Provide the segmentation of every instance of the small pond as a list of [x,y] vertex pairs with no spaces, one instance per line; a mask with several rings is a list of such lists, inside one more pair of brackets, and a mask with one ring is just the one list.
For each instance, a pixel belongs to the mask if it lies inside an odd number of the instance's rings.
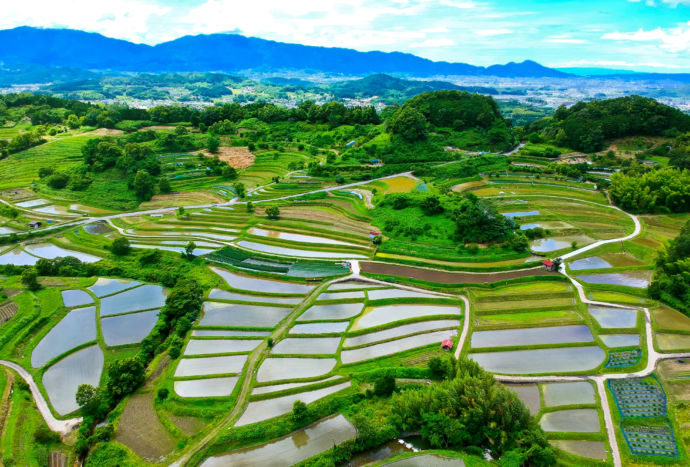
[[370,344],[381,341],[405,336],[422,332],[451,328],[458,328],[460,324],[460,320],[435,320],[431,321],[426,321],[407,324],[384,330],[347,338],[342,346],[347,347],[353,347]]
[[222,467],[226,466],[241,467],[266,466],[285,467],[297,464],[357,436],[357,429],[342,415],[336,415],[329,418],[323,419],[314,424],[273,441],[253,447],[237,450],[207,458],[201,465],[205,467]]
[[379,307],[370,308],[359,318],[354,323],[351,329],[356,330],[364,329],[378,326],[406,319],[430,316],[451,315],[458,318],[463,312],[459,307],[450,306],[428,305],[388,305]]
[[633,309],[614,308],[598,307],[590,306],[589,311],[602,328],[633,328],[636,326],[638,317],[638,311]]
[[97,337],[95,314],[95,307],[88,307],[75,309],[67,313],[67,315],[45,335],[34,349],[31,355],[31,363],[33,368],[39,368],[45,365],[49,361],[73,348],[91,341],[95,341]]
[[544,397],[544,402],[546,407],[551,407],[567,405],[588,404],[595,404],[596,400],[594,387],[591,383],[584,381],[583,382],[549,383],[542,386]]
[[225,397],[231,395],[239,378],[237,377],[221,377],[219,378],[209,378],[192,380],[178,381],[174,381],[174,391],[181,397],[189,398],[196,397]]
[[349,381],[324,388],[271,399],[250,402],[243,414],[234,426],[242,426],[273,418],[292,411],[294,402],[298,400],[308,404],[349,387],[351,386]]
[[247,355],[234,355],[230,356],[203,357],[197,358],[182,358],[179,362],[174,375],[176,377],[181,377],[202,376],[218,374],[233,374],[241,372],[247,359]]
[[198,325],[203,326],[247,327],[257,327],[270,328],[274,326],[289,314],[293,310],[289,308],[252,305],[230,304],[215,302],[204,302],[203,307],[203,315]]
[[346,303],[342,304],[318,305],[311,307],[302,314],[298,319],[298,321],[331,320],[345,320],[353,317],[361,313],[364,307],[362,303]]
[[76,411],[79,407],[75,398],[79,385],[86,384],[97,387],[99,383],[104,361],[104,357],[100,348],[94,345],[80,350],[66,357],[49,368],[44,372],[42,381],[49,399],[58,414],[63,415]]
[[597,274],[589,275],[580,275],[575,278],[588,283],[597,284],[620,285],[636,288],[646,288],[649,286],[652,274],[652,271],[630,271],[632,272],[620,273]]
[[61,293],[64,305],[69,308],[83,305],[92,304],[94,301],[92,297],[86,292],[82,290],[75,289],[73,290],[63,290]]
[[282,354],[302,355],[306,354],[313,355],[330,355],[335,354],[341,341],[341,337],[326,337],[322,338],[287,338],[280,341],[272,348],[272,353],[277,355]]
[[151,331],[157,322],[159,310],[149,311],[105,318],[101,320],[101,329],[105,343],[109,346],[114,346],[138,343],[142,341]]
[[296,377],[307,378],[321,376],[330,372],[336,366],[336,360],[333,358],[283,358],[269,357],[264,360],[256,375],[256,382],[264,382],[291,379]]
[[603,342],[608,348],[625,347],[640,346],[640,336],[637,334],[611,334],[605,335],[601,334],[599,336]]
[[100,316],[107,316],[115,314],[126,313],[134,311],[161,308],[165,303],[167,297],[168,291],[162,287],[157,285],[145,285],[101,299],[100,312]]
[[232,288],[257,292],[268,293],[307,294],[316,286],[311,285],[270,280],[236,274],[223,269],[212,267],[211,269],[217,274],[221,276],[228,284]]
[[484,331],[480,331],[472,333],[471,348],[477,348],[515,346],[588,342],[593,341],[593,337],[589,329],[586,325],[573,325],[571,326],[563,326],[536,328],[528,328]]
[[103,297],[109,295],[140,285],[142,283],[127,279],[103,278],[98,278],[94,285],[88,288],[89,290],[99,297]]
[[493,373],[514,374],[566,373],[590,370],[601,364],[605,357],[604,351],[597,346],[589,346],[585,347],[575,347],[544,349],[498,352],[472,353],[468,356],[476,361],[486,370]]
[[547,432],[566,432],[589,433],[597,433],[601,431],[598,413],[596,409],[573,409],[571,410],[563,410],[554,412],[550,412],[543,414],[540,420],[540,424],[543,430]]
[[433,344],[440,346],[441,342],[446,339],[452,339],[458,332],[450,329],[423,334],[419,334],[399,339],[350,350],[345,350],[341,351],[341,360],[343,364],[347,364],[357,362],[373,359],[383,356],[390,355],[404,351]]

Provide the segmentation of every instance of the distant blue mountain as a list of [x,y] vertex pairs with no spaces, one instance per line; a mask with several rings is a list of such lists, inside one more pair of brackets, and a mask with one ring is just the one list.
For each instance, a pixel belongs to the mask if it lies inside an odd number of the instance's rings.
[[436,62],[405,53],[361,52],[351,49],[318,47],[284,43],[232,34],[220,34],[188,36],[154,46],[143,45],[105,37],[99,34],[67,29],[40,29],[28,27],[0,30],[0,61],[6,65],[23,64],[105,71],[138,72],[162,72],[209,71],[230,72],[249,69],[261,71],[284,70],[300,70],[352,75],[364,75],[374,73],[389,73],[419,76],[446,75],[489,75],[505,77],[568,77],[567,73],[545,67],[533,61],[495,65],[485,68],[462,63]]

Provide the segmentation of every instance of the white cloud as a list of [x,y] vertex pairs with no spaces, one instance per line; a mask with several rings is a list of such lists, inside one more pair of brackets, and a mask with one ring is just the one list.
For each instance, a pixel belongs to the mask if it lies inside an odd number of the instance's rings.
[[570,44],[583,44],[588,42],[586,40],[573,38],[567,35],[555,35],[550,37],[546,39],[545,38],[545,42],[553,43]]
[[486,29],[474,31],[477,35],[485,37],[495,36],[500,35],[504,35],[513,33],[513,30],[505,28],[501,28],[503,29]]
[[674,69],[681,68],[680,66],[673,64],[669,64],[658,62],[630,62],[623,60],[574,60],[570,61],[554,64],[550,64],[551,67],[573,67],[590,66],[613,67],[634,68],[645,67]]
[[[690,0],[660,0],[662,4],[670,5],[672,8],[676,8],[679,5],[690,5]],[[645,4],[649,6],[657,6],[657,2],[654,0],[645,0]],[[629,0],[631,2],[638,3],[642,0]]]
[[440,0],[439,4],[444,6],[448,6],[461,9],[474,9],[480,6],[480,4],[472,1],[460,1]]
[[617,32],[607,33],[602,36],[603,39],[622,41],[645,42],[654,42],[658,43],[658,47],[673,53],[682,52],[690,50],[690,21],[679,27],[665,29],[659,28],[646,31],[640,28],[638,31],[626,33]]
[[429,39],[419,42],[410,43],[410,47],[417,48],[423,48],[444,47],[448,47],[456,45],[453,40],[445,38],[439,38],[435,39]]
[[122,38],[137,42],[144,42],[149,34],[148,22],[154,17],[164,15],[170,11],[170,7],[162,6],[151,1],[131,0],[110,0],[106,2],[87,0],[72,0],[68,3],[48,0],[25,0],[18,2],[3,2],[0,18],[0,29],[15,27],[21,25],[40,27],[67,28],[96,32],[112,37]]

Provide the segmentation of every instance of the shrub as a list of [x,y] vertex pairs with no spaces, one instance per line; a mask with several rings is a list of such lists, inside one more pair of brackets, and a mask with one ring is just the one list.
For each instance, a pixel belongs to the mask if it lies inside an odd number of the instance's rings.
[[123,256],[129,253],[130,249],[130,243],[128,239],[124,237],[119,237],[112,241],[111,250],[115,255],[119,256]]
[[63,173],[57,173],[50,175],[47,179],[47,183],[51,188],[58,189],[62,189],[66,187],[70,179],[68,175]]

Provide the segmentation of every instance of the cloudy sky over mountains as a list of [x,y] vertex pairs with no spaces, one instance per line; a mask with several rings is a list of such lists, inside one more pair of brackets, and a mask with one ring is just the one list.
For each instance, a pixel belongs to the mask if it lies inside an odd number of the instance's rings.
[[690,72],[690,0],[469,0],[253,0],[249,2],[233,0],[24,0],[3,5],[0,27],[4,29],[24,25],[40,27],[63,27],[83,30],[140,43],[155,44],[185,35],[230,32],[280,41],[313,45],[346,47],[364,51],[373,50],[410,52],[430,59],[463,62],[482,65],[532,59],[549,66],[559,67],[570,66],[623,68],[664,72]]

